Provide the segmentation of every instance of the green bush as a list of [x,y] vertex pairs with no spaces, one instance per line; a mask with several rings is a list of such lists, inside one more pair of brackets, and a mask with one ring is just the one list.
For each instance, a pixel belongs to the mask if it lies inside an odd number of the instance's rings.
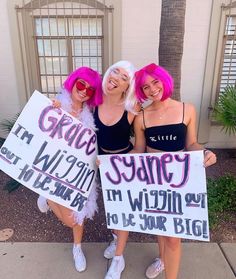
[[236,179],[234,176],[230,175],[224,175],[224,176],[214,179],[208,178],[207,181],[208,203],[208,207],[210,226],[211,227],[215,226],[219,222],[218,218],[218,214],[222,216],[222,212],[226,214],[232,212],[236,212]]
[[232,134],[236,135],[236,88],[233,86],[227,86],[224,91],[224,92],[219,95],[218,101],[215,107],[213,112],[213,116],[217,122],[218,122],[223,126],[222,130],[223,130],[230,135]]

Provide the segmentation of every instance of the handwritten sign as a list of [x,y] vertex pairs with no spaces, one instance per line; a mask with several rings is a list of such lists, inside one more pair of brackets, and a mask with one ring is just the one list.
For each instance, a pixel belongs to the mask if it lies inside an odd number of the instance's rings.
[[0,169],[19,182],[30,189],[43,196],[76,211],[80,212],[86,202],[96,176],[97,167],[95,163],[97,152],[96,134],[91,129],[86,127],[80,122],[69,114],[61,109],[52,108],[52,101],[47,98],[40,93],[35,91],[21,113],[0,151]]
[[106,213],[107,228],[147,233],[152,234],[207,241],[209,240],[209,230],[206,187],[206,181],[205,170],[203,166],[203,151],[196,151],[192,152],[186,152],[142,154],[108,155],[99,156],[103,196]]

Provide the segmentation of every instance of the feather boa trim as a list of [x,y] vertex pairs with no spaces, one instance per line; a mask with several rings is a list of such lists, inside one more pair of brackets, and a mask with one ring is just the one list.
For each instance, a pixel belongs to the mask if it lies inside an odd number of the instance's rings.
[[[99,183],[97,177],[94,182],[86,203],[82,210],[80,212],[72,211],[72,215],[74,219],[77,224],[82,225],[83,222],[85,218],[92,219],[93,219],[94,213],[98,211],[97,200],[98,193],[97,192],[97,187]],[[79,121],[83,123],[84,126],[93,130],[94,131],[96,131],[96,127],[94,122],[94,118],[91,110],[84,101],[83,105],[83,109],[82,110],[76,117]],[[60,101],[62,109],[63,109],[68,112],[72,112],[72,104],[71,93],[69,93],[66,89],[62,88],[58,95],[57,94],[56,99]]]
[[[98,130],[97,129],[94,122],[94,118],[91,110],[84,101],[82,111],[75,117],[81,122],[82,122],[84,126],[93,130],[94,131]],[[71,93],[70,93],[65,89],[62,88],[58,95],[57,94],[56,99],[60,101],[62,109],[63,109],[68,112],[68,113],[72,111],[72,104]]]
[[97,200],[98,194],[97,190],[99,182],[98,183],[98,178],[96,178],[93,185],[87,201],[81,212],[72,211],[72,214],[76,223],[80,225],[83,223],[84,219],[93,219],[95,212],[98,212]]

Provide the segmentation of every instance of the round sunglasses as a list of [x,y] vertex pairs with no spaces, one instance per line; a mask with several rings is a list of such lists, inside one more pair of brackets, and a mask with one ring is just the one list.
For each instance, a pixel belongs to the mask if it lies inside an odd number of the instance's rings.
[[76,82],[76,86],[77,90],[81,91],[85,90],[86,91],[86,95],[90,97],[94,94],[96,90],[95,89],[95,88],[89,86],[87,87],[85,83],[81,80],[79,80]]
[[113,68],[113,70],[112,68],[110,72],[113,76],[114,75],[120,78],[125,82],[128,82],[129,80],[129,76],[126,74],[121,73],[121,71],[117,68]]

